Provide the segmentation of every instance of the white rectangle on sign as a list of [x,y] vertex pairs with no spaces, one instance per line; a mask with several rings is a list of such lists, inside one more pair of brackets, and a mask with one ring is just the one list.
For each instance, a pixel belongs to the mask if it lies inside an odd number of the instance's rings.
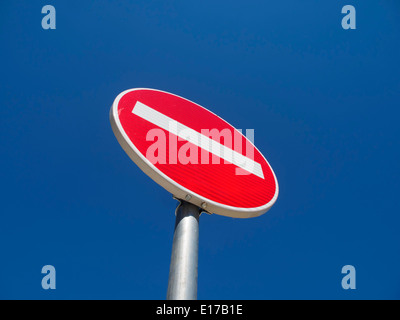
[[163,114],[144,104],[138,101],[137,101],[132,111],[132,113],[177,136],[188,141],[193,144],[227,161],[263,179],[264,179],[264,176],[262,168],[260,164],[236,151],[231,149],[208,137]]

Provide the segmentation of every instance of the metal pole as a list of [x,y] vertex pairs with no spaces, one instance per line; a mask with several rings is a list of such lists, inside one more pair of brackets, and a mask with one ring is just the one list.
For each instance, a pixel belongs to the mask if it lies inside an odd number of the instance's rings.
[[171,258],[167,295],[167,300],[197,300],[197,295],[198,260],[199,222],[200,208],[182,200],[176,211],[176,219]]

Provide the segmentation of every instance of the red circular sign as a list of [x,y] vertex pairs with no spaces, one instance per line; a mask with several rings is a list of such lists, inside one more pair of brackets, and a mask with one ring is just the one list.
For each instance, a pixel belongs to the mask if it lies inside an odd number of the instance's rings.
[[253,144],[248,136],[251,130],[246,131],[247,137],[228,123],[210,111],[193,102],[173,94],[153,89],[132,89],[121,93],[114,102],[110,112],[110,119],[113,130],[120,144],[133,161],[149,176],[177,198],[193,203],[208,212],[232,217],[245,218],[258,216],[266,212],[276,201],[278,194],[278,184],[274,173],[267,161]]

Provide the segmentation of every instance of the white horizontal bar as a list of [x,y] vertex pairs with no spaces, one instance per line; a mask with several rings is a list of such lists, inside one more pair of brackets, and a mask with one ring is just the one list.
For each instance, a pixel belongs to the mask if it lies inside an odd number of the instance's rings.
[[263,179],[264,177],[261,165],[249,158],[225,146],[203,134],[196,131],[163,114],[144,104],[138,101],[137,101],[132,111],[132,113],[181,138],[186,140],[203,149],[247,171]]

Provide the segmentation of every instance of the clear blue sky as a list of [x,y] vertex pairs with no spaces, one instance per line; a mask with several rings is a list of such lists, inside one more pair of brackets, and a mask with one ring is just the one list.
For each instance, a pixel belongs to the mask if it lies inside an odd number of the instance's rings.
[[[198,299],[400,299],[400,207],[399,203],[400,139],[400,4],[398,0],[362,1],[315,0],[247,1],[36,1],[3,1],[0,5],[0,138],[1,146],[0,169],[0,299],[164,299],[166,295],[176,204],[169,194],[143,174],[123,151],[113,135],[109,121],[109,109],[115,97],[124,90],[137,87],[148,87],[175,93],[205,106],[239,128],[255,129],[255,142],[273,167],[280,184],[280,194],[276,205],[262,217],[245,220],[203,215],[200,220]],[[46,291],[41,288],[41,267],[52,264],[57,270],[57,289]],[[353,4],[357,11],[357,29],[344,31],[341,26],[341,7]],[[356,269],[357,290],[344,291],[341,286],[341,267],[352,264]],[[52,4],[57,10],[57,30],[42,30],[41,7]]]

